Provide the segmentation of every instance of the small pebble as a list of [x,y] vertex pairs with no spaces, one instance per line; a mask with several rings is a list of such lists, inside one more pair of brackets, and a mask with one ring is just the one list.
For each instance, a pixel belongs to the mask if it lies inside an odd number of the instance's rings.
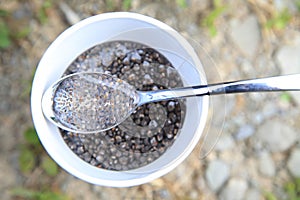
[[214,191],[218,191],[223,185],[227,180],[229,177],[230,173],[229,169],[229,165],[224,162],[221,160],[215,160],[211,162],[210,162],[207,169],[206,170],[205,174],[207,182],[210,188]]
[[288,164],[287,165],[289,170],[293,177],[298,178],[300,178],[300,148],[297,148],[293,150],[288,160]]
[[253,126],[249,125],[245,125],[241,127],[238,132],[235,136],[236,140],[243,140],[248,138],[253,135],[255,131]]
[[276,173],[276,172],[275,164],[270,154],[266,152],[264,152],[260,155],[258,165],[259,163],[259,171],[260,171],[262,175],[269,177],[273,177]]

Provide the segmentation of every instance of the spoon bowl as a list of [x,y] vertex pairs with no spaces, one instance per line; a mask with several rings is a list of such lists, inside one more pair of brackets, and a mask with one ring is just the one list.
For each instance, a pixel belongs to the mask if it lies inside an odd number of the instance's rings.
[[51,86],[44,94],[42,100],[42,106],[44,114],[49,120],[57,126],[65,130],[78,133],[93,133],[107,130],[117,125],[123,121],[134,111],[138,104],[140,96],[133,86],[129,85],[128,83],[110,75],[101,73],[90,73],[77,73],[66,76],[60,79]]

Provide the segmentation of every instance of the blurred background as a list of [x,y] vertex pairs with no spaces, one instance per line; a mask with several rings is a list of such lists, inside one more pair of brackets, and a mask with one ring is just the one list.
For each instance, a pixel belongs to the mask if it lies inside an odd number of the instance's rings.
[[[131,11],[151,16],[169,25],[178,31],[185,37],[196,41],[204,47],[216,64],[219,74],[224,81],[296,73],[300,73],[300,0],[201,0],[92,0],[88,1],[78,0],[0,0],[0,178],[1,182],[0,187],[1,199],[35,199],[39,200],[50,199],[58,200],[71,199],[220,199],[228,200],[237,199],[261,199],[272,200],[283,199],[296,200],[300,198],[300,93],[294,92],[227,95],[225,124],[221,127],[211,127],[222,131],[219,141],[212,152],[204,159],[199,158],[201,145],[200,144],[184,162],[168,174],[147,184],[128,188],[111,188],[91,185],[75,178],[60,168],[47,154],[38,140],[31,120],[30,105],[30,96],[31,84],[37,64],[48,46],[65,29],[82,19],[97,14],[114,11]],[[214,109],[222,108],[225,104],[219,104]]]

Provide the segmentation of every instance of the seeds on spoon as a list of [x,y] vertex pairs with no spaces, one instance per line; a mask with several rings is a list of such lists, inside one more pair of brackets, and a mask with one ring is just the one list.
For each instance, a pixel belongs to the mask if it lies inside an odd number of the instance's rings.
[[138,95],[135,91],[134,87],[119,79],[105,74],[97,73],[82,73],[80,74],[74,74],[65,79],[58,84],[53,95],[53,111],[57,121],[58,121],[63,125],[71,129],[81,132],[95,132],[101,130],[107,130],[127,118],[131,111],[136,107],[136,103],[138,99]]

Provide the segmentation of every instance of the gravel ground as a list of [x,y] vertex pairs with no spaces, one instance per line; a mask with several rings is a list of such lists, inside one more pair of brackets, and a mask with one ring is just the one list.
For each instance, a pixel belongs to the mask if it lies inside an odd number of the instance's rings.
[[[23,199],[14,196],[12,190],[18,188],[40,189],[39,185],[49,179],[38,167],[30,173],[25,174],[20,170],[19,158],[22,148],[18,148],[25,142],[23,134],[28,127],[32,127],[29,102],[30,85],[35,68],[43,53],[52,41],[66,28],[81,19],[104,12],[126,10],[151,16],[160,20],[173,27],[188,39],[196,41],[203,46],[215,62],[221,79],[228,81],[233,80],[293,73],[300,73],[300,22],[299,1],[295,0],[286,1],[282,0],[267,1],[251,0],[244,1],[230,0],[216,1],[215,5],[207,0],[158,1],[144,1],[136,0],[128,1],[112,0],[100,1],[92,0],[85,3],[81,0],[49,1],[22,1],[0,0],[0,22],[5,22],[9,28],[11,37],[11,45],[0,51],[0,174],[1,183],[0,187],[1,199]],[[56,193],[64,194],[72,199],[237,199],[270,199],[274,196],[278,199],[290,199],[284,188],[286,184],[300,177],[300,131],[300,94],[295,92],[288,93],[265,93],[229,95],[226,98],[226,117],[223,127],[211,127],[209,133],[217,132],[222,128],[222,134],[214,150],[204,159],[199,159],[200,143],[190,156],[172,172],[150,183],[135,187],[118,189],[91,185],[75,178],[61,169],[56,176],[51,178],[51,189]],[[216,103],[214,110],[222,110],[225,105]],[[222,120],[222,117],[215,116],[214,121]],[[215,102],[222,101],[221,97],[215,97]],[[214,76],[210,75],[209,80],[214,80]]]

